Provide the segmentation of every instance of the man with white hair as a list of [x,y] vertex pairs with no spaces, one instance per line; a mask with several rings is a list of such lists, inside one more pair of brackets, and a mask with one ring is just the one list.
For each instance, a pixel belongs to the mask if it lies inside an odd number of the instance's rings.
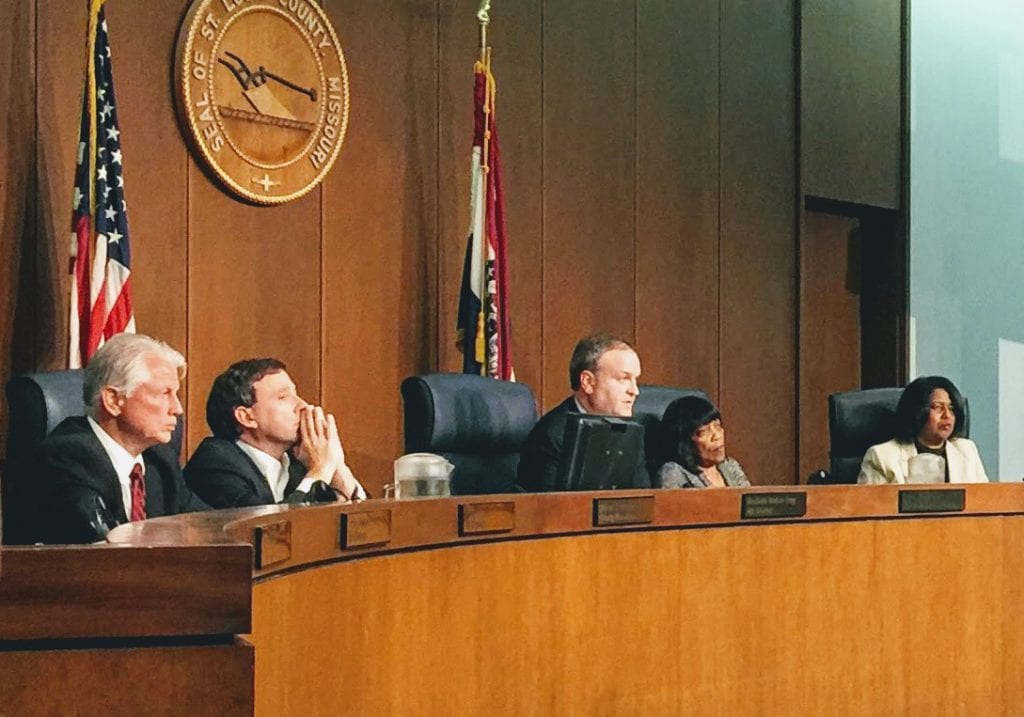
[[145,518],[209,509],[185,484],[175,452],[167,445],[183,410],[177,394],[187,366],[181,354],[162,342],[140,334],[119,334],[106,341],[86,366],[83,393],[88,416],[66,418],[41,444],[37,477],[35,526],[38,540],[50,543],[80,543],[102,540],[112,526]]

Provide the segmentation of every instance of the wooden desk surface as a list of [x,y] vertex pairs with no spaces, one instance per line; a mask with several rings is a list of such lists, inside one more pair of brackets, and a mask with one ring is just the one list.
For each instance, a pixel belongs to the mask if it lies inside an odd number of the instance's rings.
[[[591,493],[524,494],[489,496],[466,496],[444,499],[391,501],[374,500],[354,505],[277,506],[181,515],[119,526],[107,538],[112,544],[122,546],[173,546],[254,545],[258,554],[261,535],[256,530],[287,526],[288,558],[254,564],[253,575],[257,580],[284,571],[293,571],[305,565],[377,555],[389,552],[436,548],[440,546],[627,530],[689,529],[758,524],[829,522],[871,519],[912,520],[927,516],[1024,515],[1024,483],[969,485],[895,486],[807,486],[704,490],[638,490]],[[779,518],[742,518],[743,501],[756,496],[805,496],[806,510],[802,516]],[[963,495],[963,511],[929,513],[901,513],[900,495],[921,492],[930,495],[949,492]],[[595,524],[595,507],[639,498],[650,503],[649,521],[600,526]],[[375,518],[387,525],[383,542],[345,547],[341,543],[343,516],[364,516],[371,529]],[[466,533],[461,517],[474,512],[480,520],[496,522],[492,531]]]

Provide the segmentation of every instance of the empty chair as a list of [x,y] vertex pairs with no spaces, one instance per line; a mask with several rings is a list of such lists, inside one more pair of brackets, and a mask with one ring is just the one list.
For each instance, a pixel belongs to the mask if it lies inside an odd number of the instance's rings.
[[829,398],[830,472],[826,482],[836,484],[856,484],[863,456],[871,446],[890,440],[895,436],[895,411],[903,389],[898,387],[857,390],[832,394]]
[[520,451],[530,431],[538,420],[536,400],[527,385],[467,374],[428,374],[406,378],[401,385],[404,408],[405,452],[428,452],[442,455],[454,465],[451,488],[453,494],[513,493]]

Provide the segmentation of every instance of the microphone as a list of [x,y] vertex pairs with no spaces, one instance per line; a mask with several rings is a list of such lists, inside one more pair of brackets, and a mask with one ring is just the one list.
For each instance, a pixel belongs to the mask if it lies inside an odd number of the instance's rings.
[[97,540],[104,540],[112,528],[116,527],[118,523],[107,507],[101,495],[92,495],[86,502],[86,509],[85,514],[87,517],[89,526],[95,535]]

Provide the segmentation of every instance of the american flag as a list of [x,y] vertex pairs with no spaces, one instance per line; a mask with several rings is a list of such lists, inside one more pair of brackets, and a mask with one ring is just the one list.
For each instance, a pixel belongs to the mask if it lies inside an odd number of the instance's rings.
[[89,49],[73,201],[70,258],[71,290],[69,331],[69,367],[76,368],[84,365],[103,342],[114,334],[135,331],[130,288],[130,250],[122,171],[122,159],[107,29],[103,7],[104,0],[90,0],[88,45]]
[[471,173],[471,215],[468,241],[464,265],[457,325],[459,345],[463,354],[463,372],[493,377],[504,380],[514,380],[510,343],[510,322],[508,310],[508,282],[507,249],[499,146],[495,117],[495,81],[490,69],[489,48],[483,61],[475,64],[475,121]]

